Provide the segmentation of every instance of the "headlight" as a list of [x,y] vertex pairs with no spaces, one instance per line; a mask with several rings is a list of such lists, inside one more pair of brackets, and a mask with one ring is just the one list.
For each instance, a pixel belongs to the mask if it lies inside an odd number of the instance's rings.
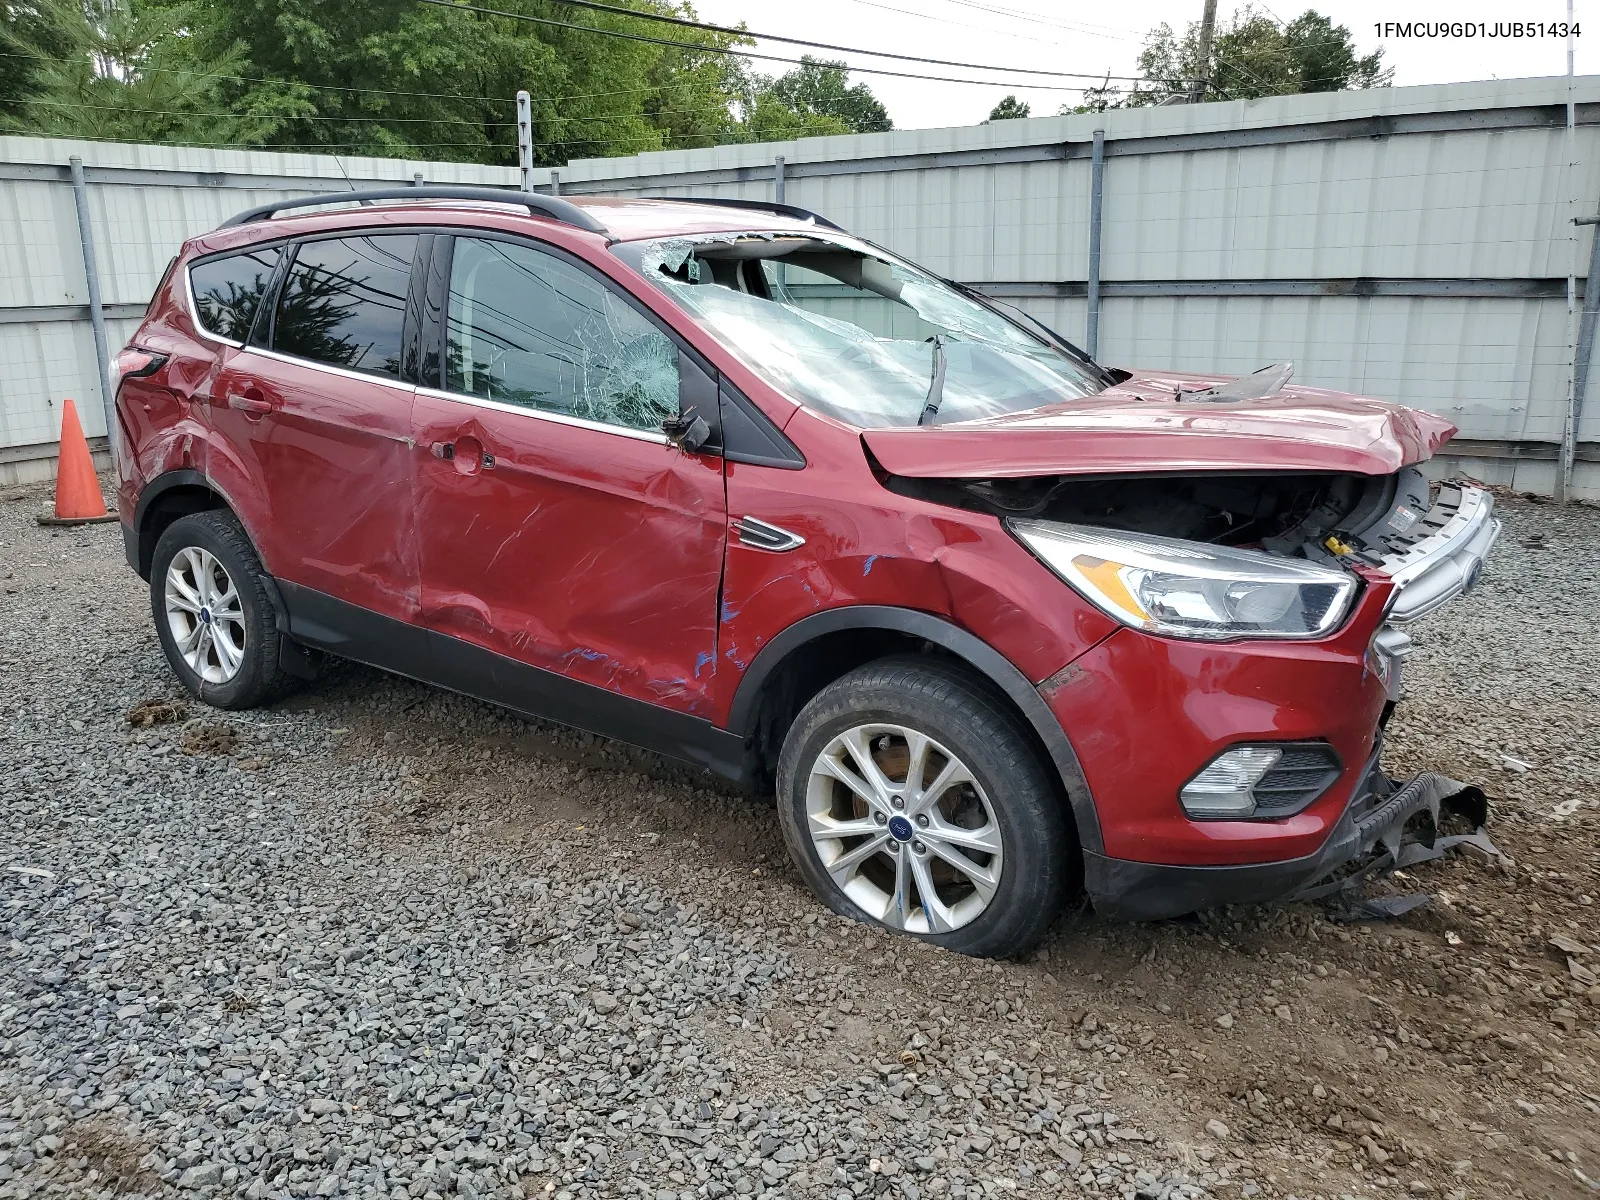
[[1009,521],[1010,530],[1051,569],[1104,612],[1124,624],[1156,634],[1189,639],[1224,640],[1243,638],[1301,639],[1322,636],[1336,627],[1346,614],[1357,588],[1356,578],[1344,571],[1258,552],[1140,534],[1034,520]]

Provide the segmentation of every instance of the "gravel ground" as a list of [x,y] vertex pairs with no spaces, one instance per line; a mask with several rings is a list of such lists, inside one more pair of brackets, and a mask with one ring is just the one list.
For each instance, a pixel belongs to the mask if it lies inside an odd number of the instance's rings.
[[1600,1169],[1600,958],[1596,717],[1600,712],[1600,512],[1507,502],[1507,536],[1481,589],[1426,625],[1392,741],[1392,765],[1487,782],[1505,859],[1430,863],[1394,886],[1431,891],[1435,902],[1385,926],[1338,926],[1314,906],[1251,908],[1135,928],[1072,913],[1027,963],[966,960],[838,920],[808,896],[787,863],[771,809],[742,800],[695,770],[353,666],[271,710],[228,715],[183,702],[155,644],[144,587],[124,566],[115,525],[56,532],[32,524],[42,492],[0,497],[0,1127],[0,1198],[46,1195],[839,1197],[1094,1196],[1592,1195]]

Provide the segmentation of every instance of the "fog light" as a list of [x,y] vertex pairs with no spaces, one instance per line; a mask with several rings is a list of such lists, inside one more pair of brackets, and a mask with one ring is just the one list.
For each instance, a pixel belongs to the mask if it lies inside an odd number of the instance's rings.
[[1216,758],[1181,790],[1180,799],[1187,814],[1195,818],[1248,818],[1254,814],[1256,806],[1253,788],[1282,757],[1282,750],[1271,746],[1241,746],[1228,750]]

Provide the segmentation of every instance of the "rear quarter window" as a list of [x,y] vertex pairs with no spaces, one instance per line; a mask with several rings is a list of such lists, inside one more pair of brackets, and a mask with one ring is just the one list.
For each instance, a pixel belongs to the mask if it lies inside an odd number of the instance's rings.
[[278,246],[269,246],[203,261],[190,267],[189,276],[196,318],[205,331],[224,339],[242,343],[247,340],[277,265],[280,251]]
[[361,372],[399,378],[405,305],[417,242],[416,234],[334,237],[300,244],[284,281],[273,328],[273,348],[281,353]]

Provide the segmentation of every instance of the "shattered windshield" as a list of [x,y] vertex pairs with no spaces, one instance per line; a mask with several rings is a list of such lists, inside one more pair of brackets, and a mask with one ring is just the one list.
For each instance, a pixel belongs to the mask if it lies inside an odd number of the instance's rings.
[[839,235],[739,233],[661,239],[615,247],[729,349],[779,390],[810,407],[862,428],[953,422],[1007,413],[1092,394],[1104,386],[1092,366],[1045,342],[946,283],[867,244]]

